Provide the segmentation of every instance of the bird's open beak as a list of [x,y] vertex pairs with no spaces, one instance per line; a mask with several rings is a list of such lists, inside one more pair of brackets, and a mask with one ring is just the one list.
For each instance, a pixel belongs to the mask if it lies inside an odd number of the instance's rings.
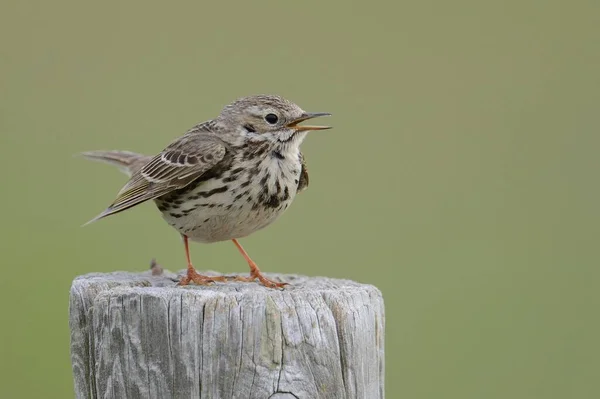
[[286,127],[294,129],[298,131],[323,130],[330,129],[330,126],[319,126],[301,125],[297,125],[300,123],[307,120],[318,117],[325,116],[330,116],[330,113],[304,113],[302,116],[294,120],[286,125]]

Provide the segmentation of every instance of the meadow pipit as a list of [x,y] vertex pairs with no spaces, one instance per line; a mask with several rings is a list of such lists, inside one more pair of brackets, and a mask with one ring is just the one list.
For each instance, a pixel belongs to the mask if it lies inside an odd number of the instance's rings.
[[82,153],[88,158],[116,165],[129,175],[130,179],[107,209],[88,223],[125,210],[148,200],[154,200],[164,219],[182,235],[187,261],[187,275],[180,280],[180,285],[210,283],[216,281],[225,281],[226,277],[210,277],[199,274],[192,265],[189,252],[188,240],[205,243],[232,240],[250,266],[249,277],[235,277],[239,281],[252,281],[256,280],[270,288],[284,287],[285,283],[275,282],[265,277],[237,240],[271,224],[288,208],[297,193],[308,186],[308,176],[306,166],[300,147],[308,131],[328,129],[330,127],[299,125],[305,120],[330,114],[326,113],[307,113],[295,104],[281,97],[272,95],[260,95],[241,98],[223,108],[219,116],[195,126],[154,157],[125,151],[95,151]]

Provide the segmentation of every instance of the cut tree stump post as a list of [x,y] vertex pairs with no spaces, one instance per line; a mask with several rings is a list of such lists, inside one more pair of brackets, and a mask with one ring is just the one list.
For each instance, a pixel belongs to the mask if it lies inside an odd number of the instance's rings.
[[268,275],[292,284],[283,290],[268,289],[255,283],[216,283],[210,286],[176,286],[174,274],[166,271],[162,274],[117,272],[108,274],[88,274],[74,279],[70,294],[71,355],[76,398],[190,398],[221,399],[238,398],[277,399],[354,398],[377,399],[384,397],[384,305],[380,291],[375,287],[345,280],[287,275]]

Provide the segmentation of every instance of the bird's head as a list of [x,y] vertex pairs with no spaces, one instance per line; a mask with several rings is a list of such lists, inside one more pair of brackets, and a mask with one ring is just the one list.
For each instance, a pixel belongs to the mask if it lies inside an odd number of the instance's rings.
[[300,125],[301,122],[321,116],[329,116],[329,113],[314,113],[306,112],[297,105],[279,96],[271,95],[258,95],[254,96],[243,97],[228,105],[224,108],[218,118],[223,123],[232,127],[234,132],[247,138],[260,141],[267,140],[278,146],[293,148],[298,148],[309,131],[330,129],[330,126],[320,126]]

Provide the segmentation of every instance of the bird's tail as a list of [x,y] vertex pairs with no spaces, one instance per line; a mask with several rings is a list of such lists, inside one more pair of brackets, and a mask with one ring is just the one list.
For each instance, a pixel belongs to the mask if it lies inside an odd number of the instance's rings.
[[[84,152],[79,155],[91,160],[103,162],[117,166],[119,169],[130,177],[135,173],[142,169],[153,157],[137,153],[126,151],[121,151],[115,150],[113,151],[94,151]],[[110,207],[94,218],[83,225],[84,226],[114,213],[113,209]]]
[[81,153],[82,156],[91,160],[103,162],[117,166],[123,172],[129,176],[138,171],[153,158],[153,157],[133,152],[113,150],[115,151],[90,151]]

